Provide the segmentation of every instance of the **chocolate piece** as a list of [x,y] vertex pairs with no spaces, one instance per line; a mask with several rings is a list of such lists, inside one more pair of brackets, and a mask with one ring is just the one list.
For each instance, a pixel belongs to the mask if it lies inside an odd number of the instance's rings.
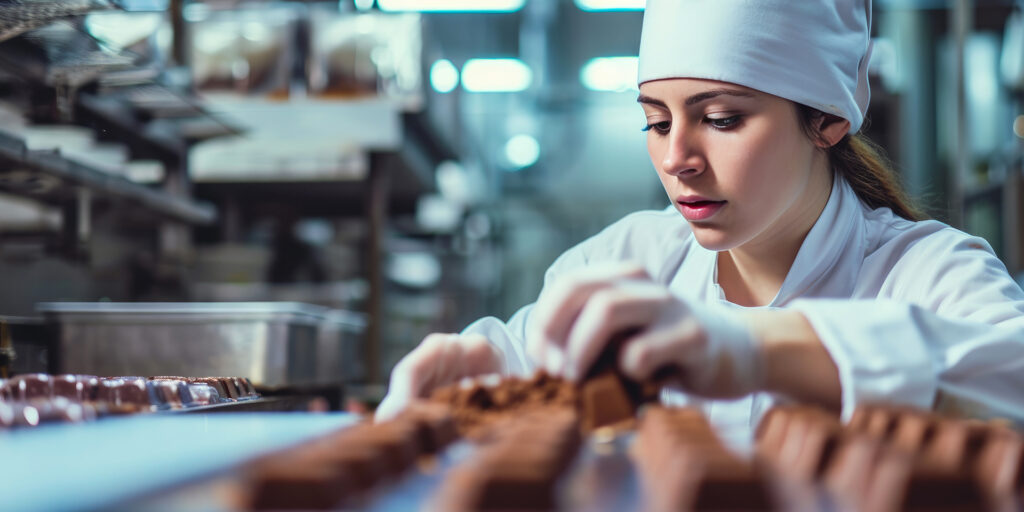
[[871,485],[871,476],[884,449],[882,442],[861,432],[848,432],[838,442],[836,451],[824,472],[823,483],[832,500],[838,504],[837,510],[870,510],[865,507],[865,500]]
[[91,390],[86,390],[86,385],[81,376],[64,374],[66,375],[57,375],[52,378],[52,384],[53,396],[60,397],[73,401],[81,402],[92,398],[89,395]]
[[555,481],[557,474],[555,468],[548,466],[546,460],[533,458],[530,454],[515,452],[513,447],[506,447],[501,450],[496,450],[480,459],[479,466],[481,472],[479,502],[475,508],[479,510],[552,510],[556,508]]
[[239,389],[234,379],[227,377],[220,377],[216,379],[221,382],[227,392],[227,396],[233,400],[237,400],[241,398],[241,394]]
[[421,402],[413,402],[399,419],[415,425],[419,444],[424,452],[431,454],[437,453],[457,438],[457,432],[450,408],[444,404]]
[[24,402],[12,402],[8,404],[0,404],[0,426],[9,427],[33,427],[44,423],[65,422],[80,422],[95,419],[96,413],[93,407],[89,405],[70,401],[63,398],[40,399]]
[[692,409],[673,409],[661,407],[651,407],[644,412],[638,436],[638,465],[653,508],[659,510],[760,510],[774,508],[775,501],[760,470],[729,452],[717,437],[712,428],[700,412]]
[[946,420],[937,423],[934,428],[934,434],[920,454],[920,464],[933,470],[951,472],[964,472],[970,470],[982,444],[986,431],[979,429],[964,421],[952,420]]
[[537,372],[528,381],[513,376],[502,379],[494,386],[487,386],[475,381],[469,385],[459,384],[438,389],[431,396],[431,401],[446,404],[451,408],[453,418],[460,436],[476,440],[482,440],[492,434],[491,428],[494,423],[505,417],[545,407],[576,408],[577,394],[574,385],[560,378],[552,377],[542,372]]
[[709,464],[700,477],[693,506],[693,510],[771,510],[776,507],[766,480],[758,470],[749,464],[738,463],[727,465]]
[[560,476],[570,464],[580,445],[580,439],[577,414],[572,410],[564,407],[547,406],[504,418],[494,424],[493,437],[468,461],[451,472],[438,496],[438,510],[549,510],[557,508],[556,484]]
[[581,391],[582,426],[584,430],[591,431],[600,427],[618,424],[633,419],[635,412],[635,406],[631,401],[623,385],[621,377],[611,371],[602,375],[594,377],[585,381]]
[[188,392],[192,403],[197,406],[210,405],[216,404],[222,402],[219,392],[211,385],[203,383],[188,383]]
[[248,379],[239,377],[232,377],[231,379],[239,394],[239,399],[249,399],[256,398],[258,395],[252,387],[251,383]]
[[895,426],[891,442],[892,446],[910,453],[917,453],[930,444],[935,433],[936,425],[936,419],[928,415],[908,411],[899,417]]
[[868,493],[866,510],[979,510],[982,497],[977,486],[968,473],[961,471],[952,471],[923,464],[912,455],[894,450],[888,450],[883,453],[875,469]]
[[250,471],[247,479],[250,489],[248,506],[253,510],[323,510],[336,508],[348,492],[348,478],[344,470],[338,467],[319,463],[304,458],[292,456],[262,462]]
[[190,383],[194,383],[205,384],[212,387],[217,393],[218,402],[229,402],[233,400],[223,382],[220,378],[212,377],[203,377],[199,378],[188,379]]
[[34,399],[47,399],[53,397],[52,380],[48,374],[26,374],[13,377],[7,381],[6,386],[12,399],[16,401],[26,401]]
[[192,396],[189,390],[188,384],[183,380],[159,379],[161,380],[150,380],[147,384],[152,403],[162,409],[178,409],[192,403]]
[[755,432],[755,445],[759,456],[769,459],[773,459],[777,456],[786,437],[786,433],[791,416],[790,409],[783,407],[772,407],[762,418]]
[[387,461],[380,456],[379,450],[372,446],[355,443],[344,434],[336,435],[319,440],[305,446],[297,451],[308,457],[329,465],[338,467],[350,475],[350,483],[353,492],[359,492],[368,490],[388,476],[391,470]]
[[898,423],[898,413],[894,410],[883,408],[876,408],[870,411],[864,431],[869,435],[877,439],[884,440],[888,440],[894,431]]
[[811,409],[801,409],[794,412],[786,439],[777,459],[777,468],[785,475],[807,482],[818,480],[823,474],[839,442],[842,430],[838,419],[823,412]]
[[1024,488],[1024,438],[1018,433],[1003,427],[993,427],[976,460],[974,471],[975,478],[985,496],[989,510],[1013,510],[1019,507],[1020,494]]
[[397,476],[413,465],[419,453],[415,429],[413,425],[396,422],[389,422],[377,424],[361,424],[351,428],[345,435],[346,443],[367,445],[376,450],[379,457],[386,462],[389,476]]
[[116,407],[126,405],[130,406],[147,407],[151,405],[149,394],[144,379],[138,378],[113,378],[111,379],[102,379],[97,390],[97,400],[101,402],[105,402],[111,406]]

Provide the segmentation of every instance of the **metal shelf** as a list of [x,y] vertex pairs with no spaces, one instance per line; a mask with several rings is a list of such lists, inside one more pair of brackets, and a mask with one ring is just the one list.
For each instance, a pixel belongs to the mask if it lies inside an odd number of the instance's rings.
[[65,206],[76,201],[82,188],[89,191],[94,199],[107,199],[135,204],[168,219],[194,224],[208,224],[216,220],[216,209],[211,205],[174,197],[165,192],[132,182],[125,178],[100,171],[66,158],[55,151],[29,151],[22,139],[0,132],[0,161],[5,164],[6,169],[0,172],[26,171],[34,175],[34,180],[28,183],[34,187],[20,187],[11,181],[0,181],[0,189],[22,195],[54,206]]

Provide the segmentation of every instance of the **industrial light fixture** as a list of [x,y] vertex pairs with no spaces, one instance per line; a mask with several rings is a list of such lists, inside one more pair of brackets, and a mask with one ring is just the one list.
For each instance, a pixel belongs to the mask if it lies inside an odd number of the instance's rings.
[[463,87],[470,92],[517,92],[527,89],[532,81],[532,71],[521,59],[501,58],[499,59],[470,59],[463,66],[461,79]]
[[610,91],[621,92],[637,89],[638,57],[632,56],[623,56],[621,57],[601,57],[592,59],[583,66],[580,73],[580,80],[586,88],[596,91]]
[[521,10],[527,0],[378,0],[377,5],[383,11],[448,12],[511,12]]
[[643,10],[646,4],[646,0],[575,0],[576,6],[585,11],[618,11]]
[[539,160],[540,148],[538,141],[532,136],[525,134],[520,134],[514,136],[508,140],[505,146],[505,151],[506,157],[511,166],[510,171],[516,171],[530,166],[534,164]]
[[430,73],[430,78],[431,84],[434,90],[440,93],[447,93],[452,91],[458,86],[459,80],[459,73],[457,68],[448,59],[439,59],[431,66]]

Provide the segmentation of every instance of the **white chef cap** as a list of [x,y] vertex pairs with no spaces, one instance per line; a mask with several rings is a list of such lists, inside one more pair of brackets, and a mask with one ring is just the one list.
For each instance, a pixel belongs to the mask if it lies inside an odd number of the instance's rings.
[[698,78],[730,82],[774,95],[842,117],[850,122],[850,134],[859,130],[870,99],[867,70],[871,52],[871,0],[647,0],[639,56],[639,83],[666,78]]

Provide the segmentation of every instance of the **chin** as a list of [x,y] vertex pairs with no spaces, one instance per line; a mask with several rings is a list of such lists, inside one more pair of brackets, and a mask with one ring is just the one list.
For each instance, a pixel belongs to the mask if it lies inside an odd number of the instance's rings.
[[737,241],[726,232],[719,228],[707,227],[690,223],[691,229],[697,242],[706,249],[718,252],[730,250],[738,245]]

